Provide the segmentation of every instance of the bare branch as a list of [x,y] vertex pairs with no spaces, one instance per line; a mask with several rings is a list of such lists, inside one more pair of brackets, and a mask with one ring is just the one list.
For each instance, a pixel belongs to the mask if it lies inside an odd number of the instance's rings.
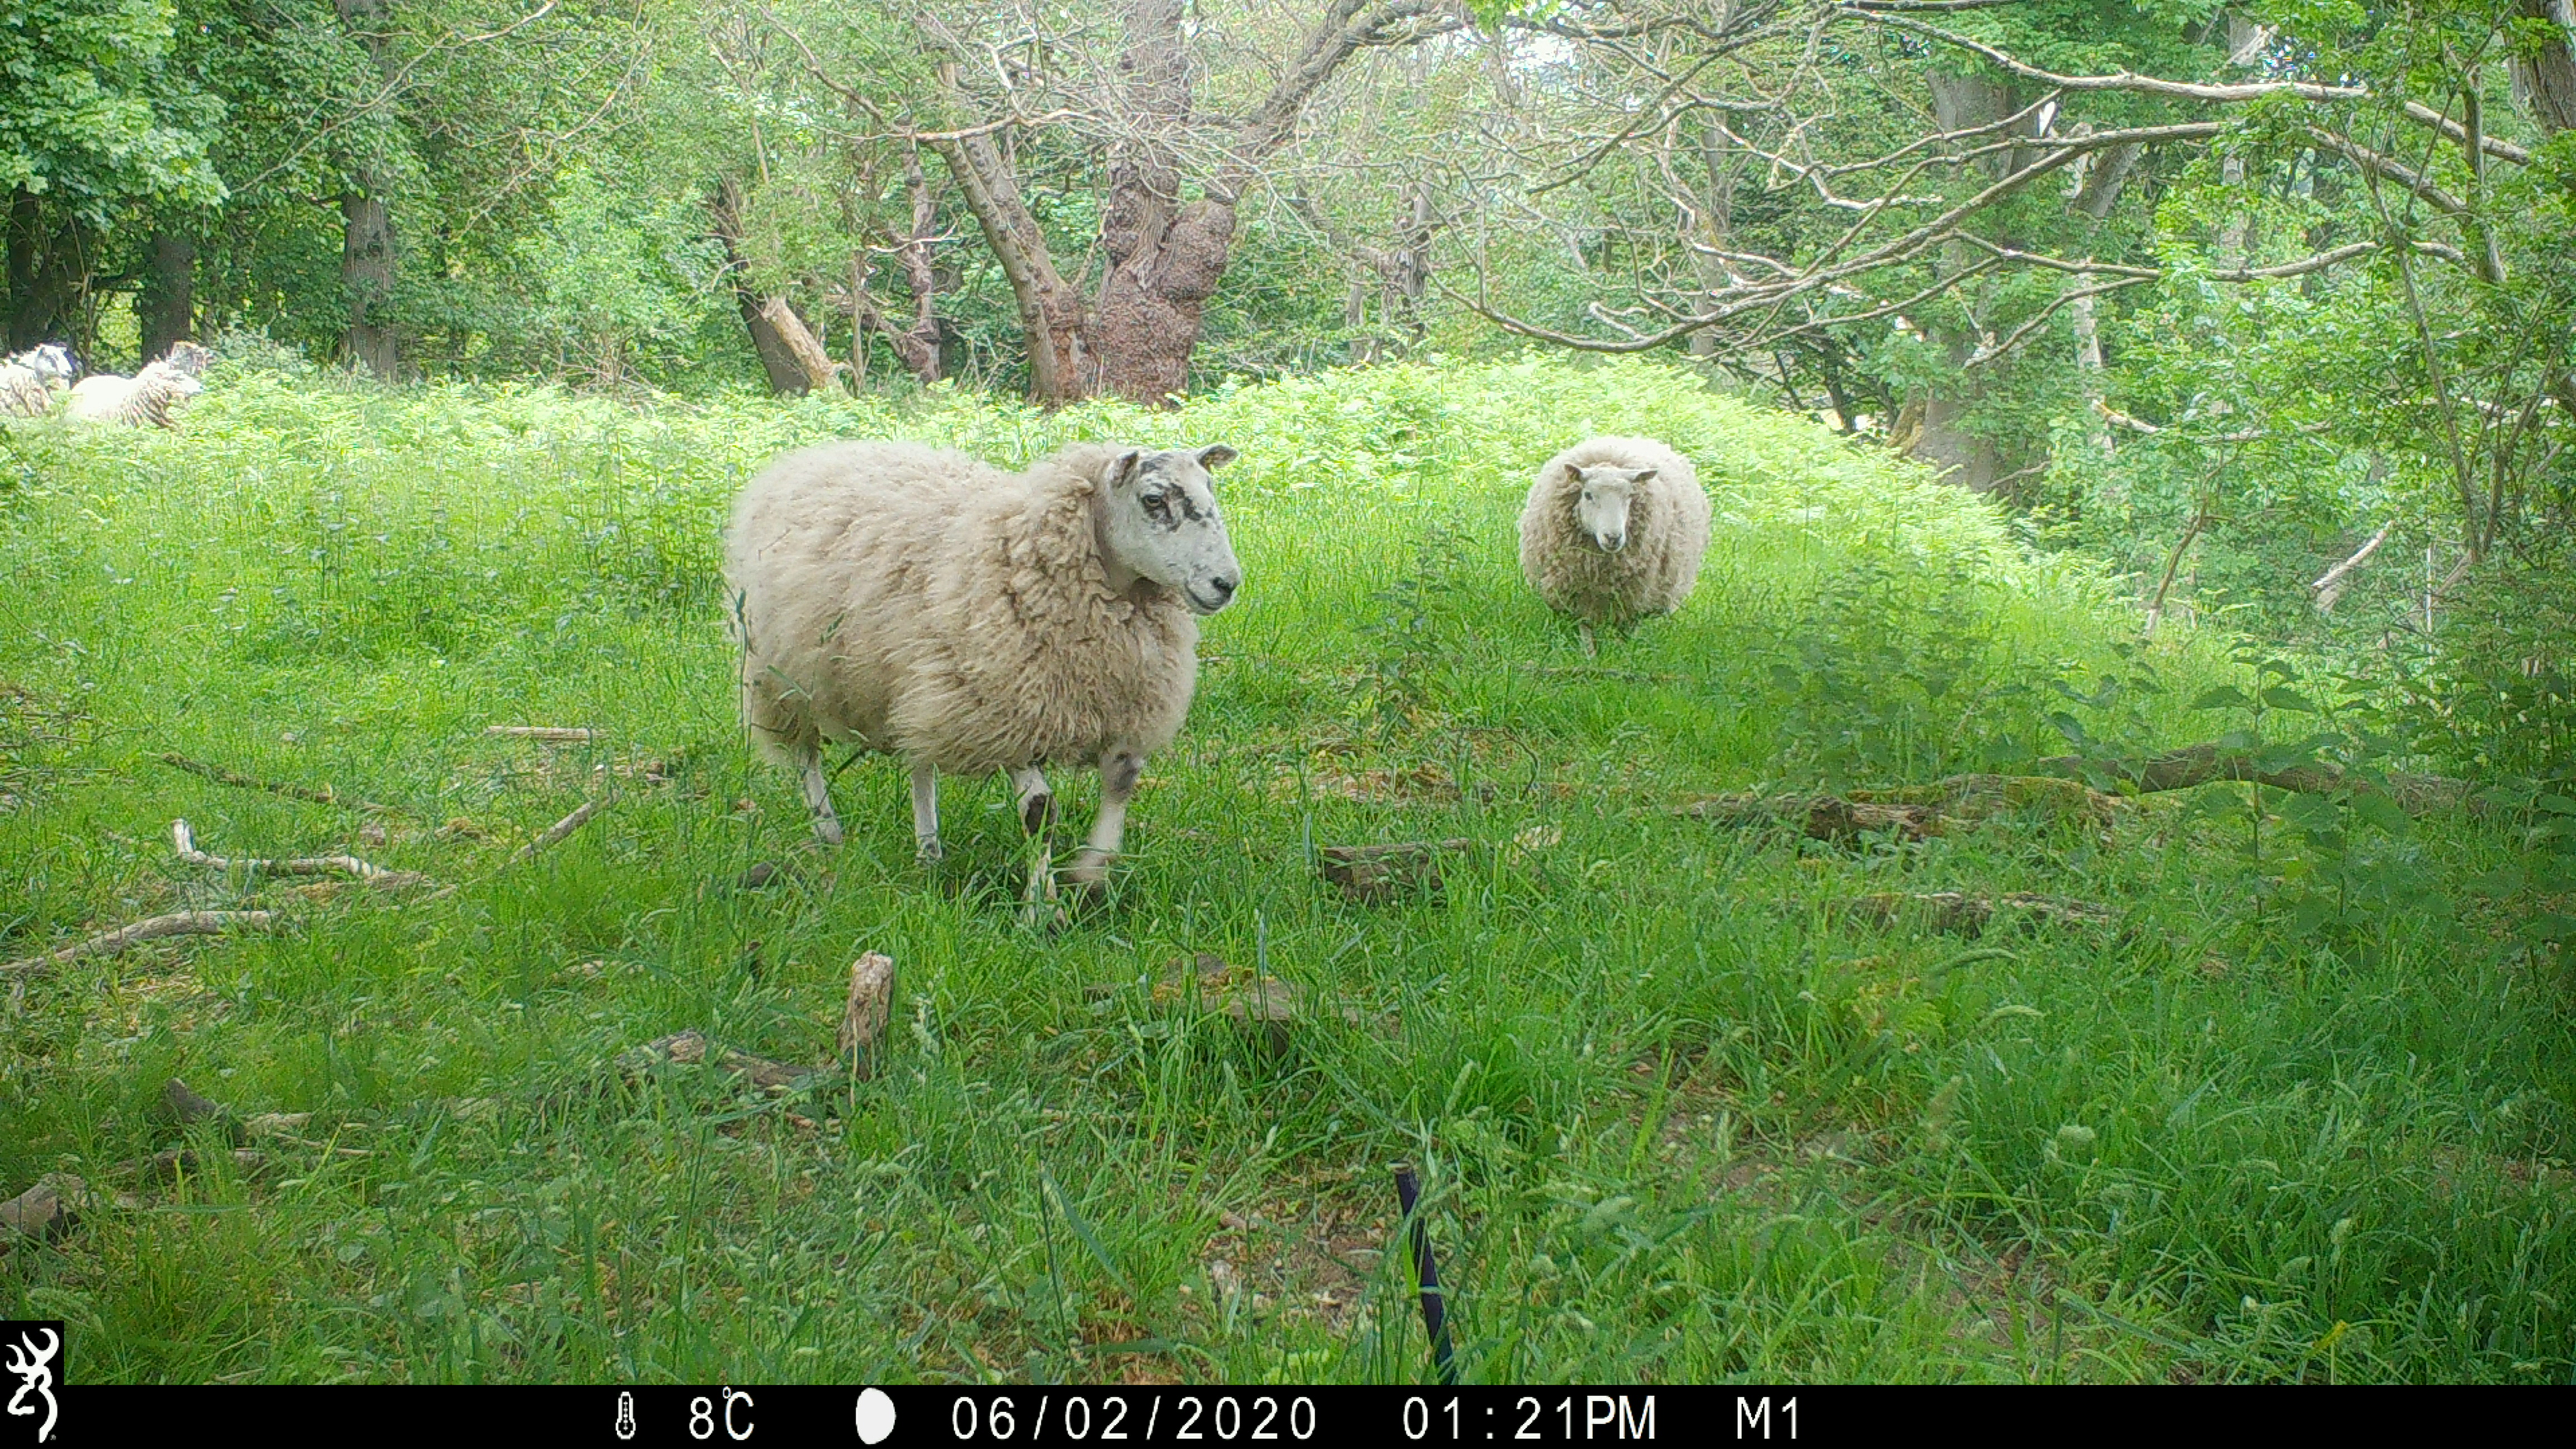
[[1954,31],[1886,12],[1838,5],[1834,14],[1916,34],[1964,49],[2016,75],[2061,89],[2087,91],[2121,91],[2214,102],[2238,102],[2286,94],[2319,101],[2360,100],[2373,94],[2365,87],[2320,85],[2312,82],[2292,81],[2209,84],[2174,81],[2122,71],[2100,76],[2064,76],[2026,63],[2001,50]]

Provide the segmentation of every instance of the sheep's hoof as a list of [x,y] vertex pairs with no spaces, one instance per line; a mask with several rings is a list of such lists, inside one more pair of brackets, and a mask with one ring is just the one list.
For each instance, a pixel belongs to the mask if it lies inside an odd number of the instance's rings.
[[1055,802],[1052,791],[1031,795],[1022,804],[1022,821],[1025,833],[1035,835],[1042,831],[1053,819]]
[[939,838],[934,836],[917,841],[916,858],[919,863],[927,865],[939,863],[944,857],[944,848]]
[[818,817],[813,825],[814,834],[821,843],[827,846],[837,847],[843,844],[844,836],[842,828],[837,820],[829,817]]
[[1063,882],[1067,886],[1087,894],[1097,894],[1106,889],[1111,856],[1086,850],[1063,874]]

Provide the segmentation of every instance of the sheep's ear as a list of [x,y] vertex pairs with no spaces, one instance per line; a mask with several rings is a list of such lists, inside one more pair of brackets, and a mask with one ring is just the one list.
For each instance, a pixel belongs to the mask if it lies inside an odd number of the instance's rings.
[[1586,469],[1580,465],[1568,464],[1566,470],[1568,479],[1578,487],[1582,486],[1587,482]]
[[1635,484],[1644,484],[1654,479],[1658,474],[1658,469],[1650,467],[1638,470],[1632,474],[1630,481]]
[[1108,478],[1113,487],[1124,487],[1132,484],[1142,463],[1142,452],[1135,450],[1129,450],[1119,455],[1112,463],[1108,471]]
[[1198,451],[1197,460],[1203,469],[1212,473],[1239,457],[1238,451],[1226,445],[1214,445]]

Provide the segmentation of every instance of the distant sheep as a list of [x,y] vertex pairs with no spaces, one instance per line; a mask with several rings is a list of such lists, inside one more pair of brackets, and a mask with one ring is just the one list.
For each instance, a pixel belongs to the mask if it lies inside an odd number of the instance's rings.
[[51,408],[53,385],[70,382],[76,370],[69,352],[59,345],[45,344],[0,362],[0,415],[41,416]]
[[918,855],[939,859],[936,774],[1008,771],[1026,830],[1042,832],[1054,806],[1042,765],[1097,766],[1104,777],[1100,813],[1068,879],[1097,886],[1122,842],[1123,818],[1149,756],[1176,737],[1195,689],[1197,617],[1226,607],[1242,581],[1208,474],[1237,456],[1231,447],[1147,452],[1100,444],[1075,444],[1012,475],[960,454],[901,442],[842,442],[793,452],[773,462],[745,487],[727,539],[726,562],[746,724],[767,754],[800,770],[818,837],[834,845],[842,838],[819,753],[825,738],[902,756],[910,765]]
[[151,364],[132,378],[111,374],[93,375],[73,387],[66,413],[74,421],[175,427],[171,414],[174,405],[203,391],[201,376],[213,353],[194,343],[179,342],[165,358]]
[[1660,442],[1637,437],[1598,437],[1564,450],[1538,472],[1519,522],[1521,564],[1529,584],[1554,608],[1578,619],[1588,651],[1595,624],[1621,625],[1677,609],[1693,589],[1709,537],[1711,509],[1690,462]]

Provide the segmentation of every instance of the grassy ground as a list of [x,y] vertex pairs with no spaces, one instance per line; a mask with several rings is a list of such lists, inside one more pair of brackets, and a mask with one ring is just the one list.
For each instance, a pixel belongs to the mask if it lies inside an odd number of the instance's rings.
[[[1673,817],[1674,802],[1769,784],[1921,782],[2085,745],[2098,752],[2313,721],[2276,694],[2247,711],[2190,707],[2207,686],[2255,679],[2215,638],[2128,647],[2134,619],[2077,566],[2029,558],[1981,505],[1792,420],[1746,410],[1653,368],[1524,364],[1391,368],[1247,390],[1158,417],[1087,408],[1049,418],[960,400],[646,409],[495,389],[388,394],[249,372],[221,378],[176,436],[11,433],[0,491],[0,958],[160,911],[260,902],[292,918],[284,934],[170,942],[33,978],[0,1015],[0,1195],[181,1143],[152,1108],[172,1075],[242,1112],[312,1112],[298,1144],[97,1206],[68,1237],[0,1257],[0,1315],[71,1319],[83,1374],[135,1379],[1411,1378],[1422,1371],[1387,1164],[1422,1165],[1468,1373],[1505,1379],[2565,1379],[2576,1267],[2566,1142],[2576,1063],[2564,971],[2512,933],[2514,841],[2457,819],[2316,818],[2229,785],[2127,807],[2109,835],[2026,816],[1927,843],[1839,848]],[[754,764],[734,727],[714,576],[718,520],[748,470],[795,440],[891,431],[1016,459],[1068,435],[1234,443],[1245,455],[1220,484],[1248,584],[1215,620],[1190,728],[1149,770],[1114,899],[1050,933],[1015,923],[1016,828],[1000,782],[951,782],[947,864],[914,864],[899,769],[862,760],[837,778],[850,845],[814,850],[790,779]],[[1510,528],[1529,469],[1585,430],[1657,432],[1698,457],[1719,515],[1708,570],[1689,608],[1587,658],[1517,582]],[[899,963],[896,1020],[880,1076],[770,1099],[686,1069],[621,1082],[616,1053],[680,1029],[789,1062],[829,1058],[849,961],[871,948]],[[1862,893],[1956,889],[2073,895],[2111,907],[2114,925],[1962,940],[1911,919],[1882,930],[1829,909]],[[1372,1019],[1302,1021],[1280,1043],[1142,988],[1197,951],[1253,965]],[[1356,906],[1316,879],[1316,846],[1444,836],[1480,840],[1437,894]],[[449,897],[227,877],[174,861],[167,831],[183,815],[218,855],[360,854],[462,886]],[[381,808],[307,804],[165,768],[165,750]],[[580,834],[518,866],[514,846],[588,797],[614,803]],[[595,726],[586,746],[487,738],[493,723]]]

